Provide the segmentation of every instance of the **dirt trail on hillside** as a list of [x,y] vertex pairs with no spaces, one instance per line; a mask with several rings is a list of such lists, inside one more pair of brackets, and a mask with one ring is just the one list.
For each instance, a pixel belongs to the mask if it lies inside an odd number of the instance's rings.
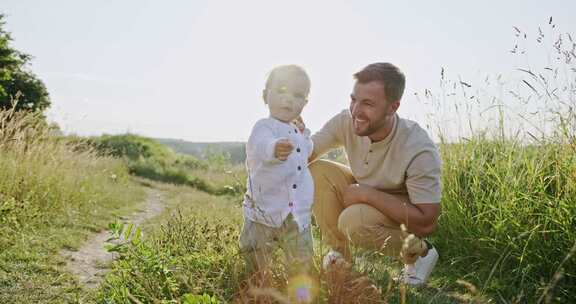
[[[115,255],[106,251],[104,246],[110,235],[108,230],[103,230],[89,238],[77,251],[64,250],[60,253],[67,259],[66,269],[76,275],[81,284],[89,288],[93,288],[97,287],[108,270],[108,265],[114,260]],[[152,189],[148,189],[146,200],[142,205],[143,209],[126,217],[122,217],[122,221],[126,223],[132,223],[135,225],[140,225],[146,220],[158,215],[163,211],[165,206],[162,201],[162,197],[159,190]]]

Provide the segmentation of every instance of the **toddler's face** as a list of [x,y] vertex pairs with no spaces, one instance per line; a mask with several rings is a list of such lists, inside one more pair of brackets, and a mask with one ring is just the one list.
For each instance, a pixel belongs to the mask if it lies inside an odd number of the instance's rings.
[[285,122],[291,122],[300,115],[307,102],[310,87],[308,78],[304,75],[291,73],[290,75],[278,75],[265,92],[265,100],[269,108],[271,116]]

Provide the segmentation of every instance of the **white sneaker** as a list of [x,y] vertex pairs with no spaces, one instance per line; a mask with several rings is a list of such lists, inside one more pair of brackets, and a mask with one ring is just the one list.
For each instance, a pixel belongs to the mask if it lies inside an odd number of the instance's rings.
[[414,264],[409,265],[405,265],[402,275],[402,279],[403,283],[413,286],[420,286],[426,283],[439,257],[437,250],[432,246],[428,251],[427,256],[419,257]]
[[324,257],[323,259],[322,268],[325,270],[334,265],[339,265],[345,262],[343,255],[339,252],[331,249]]

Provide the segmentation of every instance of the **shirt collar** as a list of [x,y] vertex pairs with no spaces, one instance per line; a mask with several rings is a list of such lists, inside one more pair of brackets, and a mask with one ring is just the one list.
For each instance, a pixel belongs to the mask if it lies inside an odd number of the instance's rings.
[[368,136],[364,136],[364,141],[366,142],[373,147],[383,147],[389,145],[392,140],[395,136],[399,119],[400,119],[397,113],[393,116],[393,124],[391,132],[382,140],[376,142],[372,142]]

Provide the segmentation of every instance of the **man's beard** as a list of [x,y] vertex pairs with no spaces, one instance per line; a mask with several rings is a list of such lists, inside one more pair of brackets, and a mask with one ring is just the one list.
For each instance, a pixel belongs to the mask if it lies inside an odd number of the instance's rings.
[[[383,119],[378,120],[376,124],[372,122],[373,121],[367,119],[363,121],[359,122],[357,121],[355,117],[353,117],[353,120],[354,130],[357,136],[368,136],[373,134],[385,127],[388,120],[388,116],[385,116],[381,118]],[[360,124],[364,126],[363,128],[357,128],[357,124]]]

